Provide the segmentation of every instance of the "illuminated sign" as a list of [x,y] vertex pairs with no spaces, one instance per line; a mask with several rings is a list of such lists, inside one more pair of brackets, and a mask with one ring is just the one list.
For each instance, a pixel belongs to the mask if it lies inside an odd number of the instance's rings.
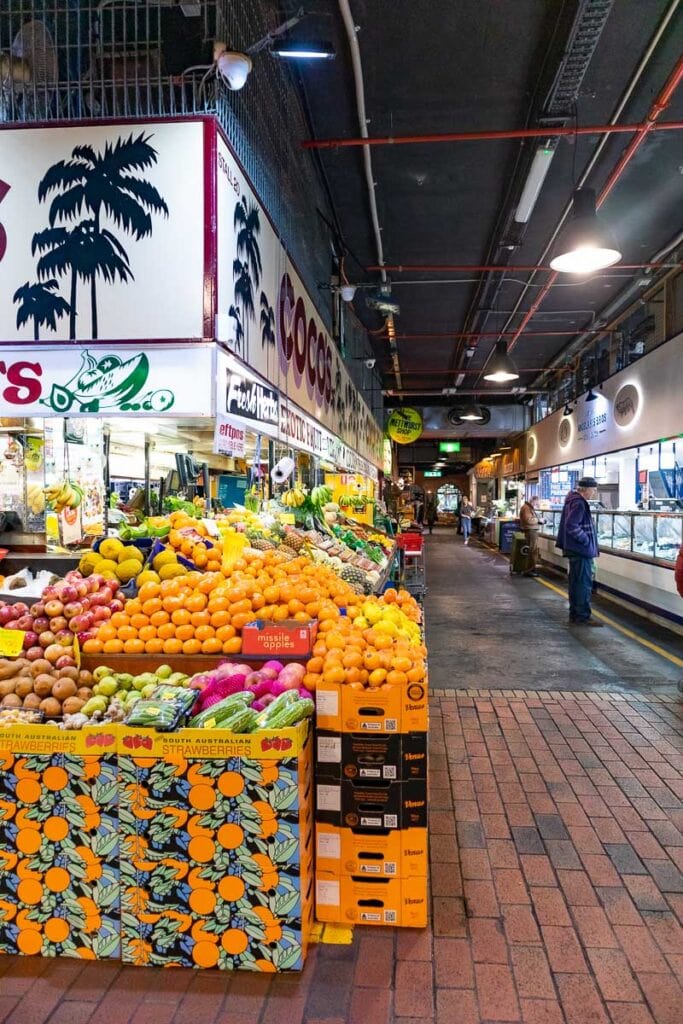
[[461,443],[458,441],[439,441],[439,453],[455,453],[460,452],[461,448]]
[[441,470],[435,470],[431,471],[424,471],[424,478],[437,478],[442,477],[443,473]]

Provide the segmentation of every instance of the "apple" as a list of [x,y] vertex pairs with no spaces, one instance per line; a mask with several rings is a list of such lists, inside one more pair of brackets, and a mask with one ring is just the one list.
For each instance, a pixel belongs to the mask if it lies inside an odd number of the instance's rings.
[[78,594],[78,596],[81,600],[88,595],[89,591],[88,585],[85,580],[81,580],[76,587]]
[[96,606],[90,614],[92,615],[94,624],[95,623],[108,620],[111,617],[112,613],[110,608],[106,606]]
[[22,602],[16,602],[13,607],[16,617],[20,617],[29,614],[29,606]]
[[18,623],[16,619],[11,620],[5,624],[5,628],[10,629],[18,629]]
[[51,599],[45,603],[45,612],[48,617],[51,618],[62,616],[63,612],[64,606],[61,600]]
[[45,614],[43,601],[39,601],[34,603],[31,607],[30,612],[34,617],[43,617]]
[[63,655],[56,660],[55,665],[56,669],[60,670],[64,668],[69,668],[76,667],[75,661],[73,657],[69,655]]
[[42,648],[46,648],[55,643],[55,635],[52,631],[48,630],[39,635],[39,643]]
[[14,618],[15,614],[13,607],[9,605],[3,605],[0,609],[0,626],[6,626],[6,624]]
[[17,628],[25,631],[34,629],[34,620],[29,614],[25,614],[16,620],[17,624]]
[[108,580],[108,585],[111,590],[116,593],[122,585],[119,580]]
[[75,633],[83,632],[88,630],[92,624],[93,620],[89,612],[86,614],[75,615],[70,621],[70,629]]
[[91,593],[97,592],[106,582],[105,578],[99,574],[92,574],[88,579],[89,586]]
[[23,646],[25,650],[38,646],[38,649],[42,651],[38,644],[39,638],[38,634],[34,631],[30,630],[25,632],[24,642]]
[[64,615],[54,617],[50,621],[50,629],[56,632],[60,630],[64,629],[68,627],[68,621]]
[[44,631],[50,628],[50,621],[47,616],[40,616],[34,618],[33,623],[33,629],[39,634]]
[[53,585],[49,585],[44,588],[42,595],[44,601],[51,601],[56,599],[58,595],[57,588]]
[[90,639],[94,638],[94,631],[82,631],[77,634],[77,638],[80,646],[82,647],[85,642]]
[[124,602],[119,599],[115,598],[110,602],[109,607],[112,613],[117,612],[122,612],[124,608]]
[[78,590],[72,585],[67,584],[62,586],[60,592],[60,599],[66,603],[74,602],[78,600]]
[[45,650],[44,654],[47,661],[54,665],[58,659],[64,656],[64,648],[58,644],[50,644]]
[[31,661],[35,661],[44,658],[44,652],[42,646],[33,646],[24,651],[24,656],[27,660]]
[[73,633],[68,628],[55,633],[55,642],[64,647],[71,647],[73,644]]
[[84,609],[82,603],[78,601],[72,601],[64,605],[64,616],[69,620],[73,619],[74,617],[82,614]]

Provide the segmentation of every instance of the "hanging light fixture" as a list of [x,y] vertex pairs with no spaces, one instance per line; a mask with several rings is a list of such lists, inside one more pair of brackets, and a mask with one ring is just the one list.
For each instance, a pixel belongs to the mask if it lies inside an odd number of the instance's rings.
[[623,257],[610,231],[596,213],[596,194],[594,189],[582,188],[574,191],[573,198],[573,214],[572,219],[560,242],[560,250],[550,263],[553,270],[566,273],[586,274],[614,265]]
[[484,417],[481,407],[474,402],[467,404],[458,418],[465,421],[482,421]]
[[507,351],[506,341],[502,339],[496,342],[495,352],[488,370],[484,374],[484,379],[493,382],[502,383],[518,379],[520,375],[513,361]]

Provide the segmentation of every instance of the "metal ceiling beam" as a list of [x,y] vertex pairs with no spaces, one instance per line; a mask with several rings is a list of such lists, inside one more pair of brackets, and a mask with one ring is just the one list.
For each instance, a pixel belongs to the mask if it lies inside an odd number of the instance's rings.
[[[587,126],[549,125],[538,128],[531,128],[444,133],[420,135],[337,138],[321,140],[303,140],[300,145],[304,149],[327,149],[375,146],[489,141],[560,137],[574,137],[588,135],[637,134],[642,128],[641,123],[616,125],[604,124]],[[679,131],[683,129],[683,121],[671,121],[652,125],[649,131]]]
[[[551,272],[551,265],[513,265],[429,264],[385,264],[381,267],[377,265],[370,265],[365,268],[368,273],[383,270],[394,273],[417,272],[429,272],[433,273],[448,272],[477,273],[481,272],[494,273],[534,272],[539,271]],[[663,269],[683,267],[680,262],[671,262],[649,263],[645,262],[631,264],[619,263],[605,269],[601,274],[609,271],[630,270],[646,270]],[[590,283],[592,275],[586,275],[585,283]]]
[[[516,335],[514,330],[509,331],[467,332],[441,332],[411,333],[395,334],[395,340],[454,339],[464,339],[497,338]],[[545,331],[524,331],[525,337],[574,336],[578,331],[574,330],[556,331],[551,330]],[[603,334],[615,333],[604,328],[589,329],[586,333]]]

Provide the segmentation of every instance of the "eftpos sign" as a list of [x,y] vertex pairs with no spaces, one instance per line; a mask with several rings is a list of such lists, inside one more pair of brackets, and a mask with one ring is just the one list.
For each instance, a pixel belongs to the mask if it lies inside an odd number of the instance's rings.
[[233,371],[228,371],[226,377],[225,412],[229,415],[234,415],[260,423],[278,426],[278,396],[277,392],[255,380]]

